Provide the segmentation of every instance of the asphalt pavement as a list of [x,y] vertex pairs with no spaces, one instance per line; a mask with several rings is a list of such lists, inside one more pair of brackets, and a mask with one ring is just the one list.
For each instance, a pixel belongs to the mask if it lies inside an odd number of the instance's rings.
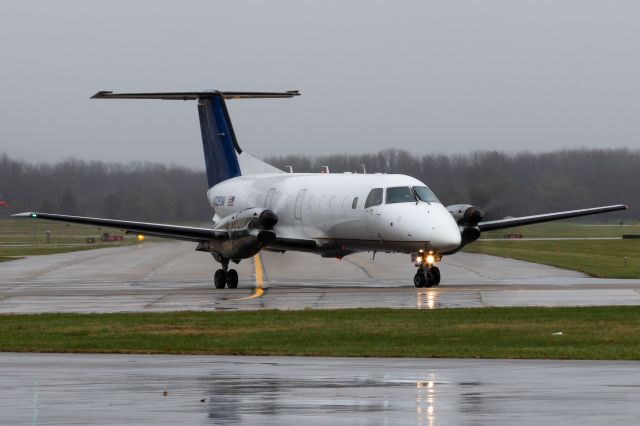
[[271,357],[37,354],[0,353],[0,424],[83,424],[109,425],[118,424],[227,424],[312,425],[365,424],[396,425],[400,424],[439,425],[637,425],[640,417],[640,362],[485,360]]
[[232,310],[379,307],[430,309],[448,307],[640,305],[640,280],[595,279],[580,273],[542,265],[478,254],[461,253],[445,258],[441,265],[442,281],[438,288],[415,288],[412,281],[415,268],[407,255],[378,253],[375,258],[369,253],[357,254],[338,260],[300,253],[262,253],[260,257],[243,261],[237,267],[241,283],[238,289],[215,290],[212,280],[217,264],[209,254],[194,251],[194,244],[168,242],[41,256],[30,256],[24,259],[0,263],[0,313],[162,311],[195,310]]

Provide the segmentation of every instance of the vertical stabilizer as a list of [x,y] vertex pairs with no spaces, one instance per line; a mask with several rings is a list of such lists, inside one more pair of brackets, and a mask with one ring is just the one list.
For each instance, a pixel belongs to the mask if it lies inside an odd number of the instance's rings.
[[220,182],[241,175],[236,149],[240,152],[224,100],[221,95],[215,95],[207,98],[199,98],[198,103],[198,109],[208,184],[209,188]]

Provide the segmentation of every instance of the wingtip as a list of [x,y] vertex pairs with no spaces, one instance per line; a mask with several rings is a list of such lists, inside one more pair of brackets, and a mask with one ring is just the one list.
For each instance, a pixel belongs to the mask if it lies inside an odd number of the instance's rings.
[[111,94],[114,92],[110,91],[99,91],[92,96],[91,95],[91,99],[94,99],[106,97],[105,95]]
[[33,218],[37,217],[38,214],[35,212],[21,212],[23,213],[18,213],[10,215],[13,217],[35,217]]

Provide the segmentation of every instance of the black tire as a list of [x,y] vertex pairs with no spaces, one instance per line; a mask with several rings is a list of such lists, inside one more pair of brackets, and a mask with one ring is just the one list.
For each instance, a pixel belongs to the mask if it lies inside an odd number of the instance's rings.
[[414,283],[415,287],[419,288],[424,287],[426,283],[426,279],[424,274],[418,272],[414,277]]
[[414,285],[416,288],[420,288],[422,286],[420,278],[420,274],[416,273],[414,277]]
[[441,276],[439,268],[435,266],[432,266],[429,271],[432,275],[433,279],[432,283],[434,286],[438,286],[441,280]]
[[214,279],[214,284],[217,289],[224,289],[226,284],[226,273],[223,269],[219,269],[215,272]]
[[432,273],[431,272],[427,272],[426,275],[426,282],[425,287],[429,288],[435,285],[434,282],[434,277]]
[[238,286],[238,274],[236,270],[232,269],[231,269],[227,271],[226,276],[226,283],[228,288],[233,289],[237,288]]

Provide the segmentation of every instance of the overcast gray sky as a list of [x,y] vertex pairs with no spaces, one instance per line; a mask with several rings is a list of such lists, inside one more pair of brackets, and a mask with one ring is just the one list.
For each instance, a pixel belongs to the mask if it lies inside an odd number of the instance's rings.
[[204,167],[195,104],[191,102],[104,100],[88,100],[98,90],[133,91],[219,89],[234,90],[302,90],[303,96],[294,99],[230,101],[229,106],[241,147],[257,155],[300,153],[317,154],[370,152],[395,147],[422,153],[454,153],[485,149],[542,151],[576,147],[640,147],[640,3],[636,1],[541,0],[423,1],[108,1],[45,1],[35,2],[0,0],[0,152],[37,162],[70,157],[111,161],[146,160]]

